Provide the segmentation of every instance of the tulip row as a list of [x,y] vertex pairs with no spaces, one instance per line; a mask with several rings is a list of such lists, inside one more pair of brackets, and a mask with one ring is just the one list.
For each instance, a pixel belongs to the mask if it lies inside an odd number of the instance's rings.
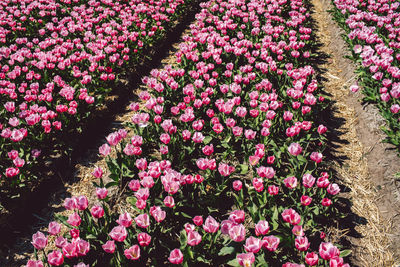
[[161,41],[167,32],[182,14],[186,4],[183,0],[111,1],[102,1],[98,0],[84,1],[49,0],[41,1],[21,0],[23,1],[2,1],[0,12],[0,137],[0,175],[2,183],[17,184],[21,181],[32,179],[30,172],[35,166],[46,142],[55,143],[54,138],[62,132],[67,132],[82,126],[82,122],[102,104],[113,86],[128,69],[128,64],[137,64],[145,58],[144,52]]
[[[126,128],[107,135],[107,142],[99,148],[99,153],[107,163],[107,170],[95,166],[93,173],[93,196],[76,196],[65,199],[64,206],[69,213],[50,223],[47,234],[38,231],[33,237],[36,258],[29,261],[28,266],[59,266],[63,264],[79,266],[125,266],[129,264],[160,266],[171,264],[214,266],[348,266],[342,259],[350,253],[332,244],[324,232],[330,221],[339,215],[335,203],[340,189],[329,172],[324,155],[327,127],[322,124],[320,113],[328,104],[318,85],[315,71],[311,64],[317,55],[313,52],[313,36],[307,0],[213,0],[201,4],[201,9],[175,55],[176,63],[154,71],[142,79],[147,89],[139,93],[140,103],[131,103],[130,108],[135,112]],[[49,240],[55,240],[50,246],[56,249],[49,251]]]
[[[343,37],[351,49],[351,54],[350,58],[356,62],[359,67],[358,71],[360,83],[363,89],[364,101],[376,104],[380,112],[387,122],[387,126],[382,128],[388,136],[386,140],[400,149],[400,34],[400,3],[396,1],[389,1],[385,0],[364,2],[360,1],[353,1],[333,0],[334,6],[333,15],[338,24],[344,29],[346,33]],[[350,88],[353,92],[358,90],[358,85],[354,85]]]

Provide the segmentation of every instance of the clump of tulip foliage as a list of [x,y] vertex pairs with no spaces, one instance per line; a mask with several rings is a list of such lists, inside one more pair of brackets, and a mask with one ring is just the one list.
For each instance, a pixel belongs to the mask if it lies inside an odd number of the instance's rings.
[[[353,1],[333,0],[334,8],[332,11],[333,16],[338,23],[345,31],[344,39],[350,47],[351,53],[350,57],[358,66],[359,84],[361,85],[364,96],[363,101],[376,104],[380,112],[387,122],[387,126],[381,128],[388,136],[386,141],[391,143],[400,149],[400,3],[396,1],[381,0],[377,1]],[[354,91],[358,90],[358,85],[354,85],[350,90]]]
[[0,26],[0,177],[3,183],[17,185],[24,181],[34,178],[32,171],[40,160],[44,160],[41,152],[46,141],[55,145],[63,138],[54,139],[62,133],[81,127],[82,121],[95,111],[98,106],[102,104],[112,88],[126,72],[128,65],[134,65],[146,58],[144,52],[164,39],[167,29],[173,26],[177,19],[182,16],[185,6],[191,1],[175,0],[116,1],[104,0],[26,0],[16,1],[6,0],[1,3],[0,15],[1,19]]
[[[176,64],[152,71],[142,82],[148,87],[139,94],[142,103],[133,103],[129,106],[135,111],[127,128],[111,133],[98,151],[107,161],[107,170],[95,166],[93,171],[96,200],[89,203],[87,196],[74,196],[65,200],[64,205],[71,215],[61,216],[49,225],[48,233],[37,232],[33,237],[36,258],[29,261],[28,266],[92,265],[105,266],[150,265],[221,266],[348,266],[342,259],[350,253],[332,244],[324,232],[328,219],[339,215],[335,204],[340,188],[334,181],[325,162],[326,135],[327,127],[320,123],[320,113],[327,105],[316,80],[316,72],[310,64],[314,56],[312,48],[314,42],[307,3],[300,0],[250,0],[219,0],[203,3],[194,23],[190,25],[190,33],[184,37],[176,54]],[[51,244],[58,248],[48,251],[49,235],[53,235]],[[65,235],[60,235],[61,227],[68,228]]]

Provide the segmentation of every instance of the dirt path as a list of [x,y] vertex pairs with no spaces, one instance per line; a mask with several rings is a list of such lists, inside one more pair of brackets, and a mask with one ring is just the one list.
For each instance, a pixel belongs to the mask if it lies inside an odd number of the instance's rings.
[[399,188],[395,183],[394,174],[400,170],[399,159],[394,151],[387,150],[391,147],[381,143],[384,136],[378,127],[384,123],[374,106],[363,107],[358,100],[361,94],[353,95],[348,88],[357,80],[354,73],[355,67],[350,60],[343,58],[348,49],[341,37],[342,32],[331,18],[328,10],[332,8],[330,0],[312,0],[316,12],[312,15],[318,24],[318,36],[323,44],[320,50],[332,56],[324,66],[327,70],[324,76],[328,79],[324,84],[325,90],[331,95],[334,102],[335,116],[333,120],[337,120],[338,124],[342,124],[338,131],[341,132],[340,139],[337,143],[338,147],[335,153],[338,158],[346,158],[341,162],[335,162],[335,168],[344,184],[350,189],[348,196],[352,204],[351,211],[357,215],[353,218],[355,229],[349,229],[349,233],[353,232],[361,235],[357,237],[348,237],[353,246],[354,265],[363,266],[398,266],[400,255],[400,220],[397,216],[399,212]]

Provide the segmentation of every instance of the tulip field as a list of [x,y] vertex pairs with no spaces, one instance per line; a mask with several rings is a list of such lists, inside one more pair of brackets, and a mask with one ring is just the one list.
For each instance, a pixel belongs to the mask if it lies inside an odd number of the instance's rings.
[[[142,85],[136,100],[128,104],[132,115],[122,128],[108,134],[98,150],[99,157],[107,163],[103,166],[93,166],[91,171],[92,191],[63,199],[63,212],[56,214],[46,228],[34,233],[31,240],[33,249],[26,266],[243,266],[339,266],[350,266],[351,248],[329,237],[328,232],[334,221],[345,216],[339,197],[344,188],[333,170],[330,155],[329,132],[335,130],[325,119],[332,101],[321,85],[316,30],[311,15],[312,4],[307,0],[210,0],[201,2],[199,11],[178,44],[170,62],[142,77]],[[19,184],[36,179],[34,167],[47,157],[41,153],[43,143],[62,142],[63,134],[82,126],[112,92],[113,87],[131,66],[147,60],[146,49],[163,42],[169,30],[195,3],[189,0],[148,0],[144,1],[80,0],[0,1],[0,78],[0,172],[1,186],[17,189]],[[344,30],[356,64],[361,63],[358,80],[367,101],[376,104],[389,124],[385,130],[391,143],[399,147],[400,81],[399,58],[399,3],[385,1],[371,2],[334,0],[333,16]]]
[[80,122],[85,120],[105,99],[112,87],[124,73],[128,64],[135,64],[143,59],[143,51],[161,40],[166,33],[166,28],[171,27],[185,7],[184,1],[115,1],[52,1],[24,1],[2,1],[0,35],[0,60],[1,94],[0,146],[1,150],[0,169],[3,184],[20,185],[29,180],[35,179],[35,166],[41,159],[42,148],[46,142],[53,142],[55,137],[60,142],[61,132],[68,132],[81,126]]
[[[387,120],[387,126],[382,128],[387,135],[387,141],[400,149],[400,14],[398,11],[400,6],[400,2],[380,1],[376,2],[338,1],[334,1],[335,9],[332,11],[335,19],[347,34],[343,36],[352,50],[352,55],[349,57],[356,62],[359,66],[358,72],[360,83],[363,89],[362,92],[365,96],[363,100],[374,104],[379,108],[381,115]],[[358,90],[358,86],[354,84],[353,91]]]

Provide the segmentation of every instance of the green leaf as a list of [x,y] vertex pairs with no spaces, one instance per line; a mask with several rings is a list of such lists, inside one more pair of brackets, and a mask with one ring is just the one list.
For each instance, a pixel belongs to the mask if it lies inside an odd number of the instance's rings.
[[136,197],[127,197],[126,200],[127,202],[131,204],[131,205],[135,207],[136,205],[137,200]]
[[180,234],[180,242],[181,248],[182,250],[185,246],[186,248],[187,240],[186,231],[184,230],[182,230]]
[[113,173],[112,172],[109,176],[109,179],[110,177],[113,181],[118,182],[119,180],[119,176],[120,178],[119,174]]
[[113,181],[108,183],[104,186],[107,188],[114,186],[118,186],[119,183],[117,181]]
[[220,210],[214,208],[208,207],[207,208],[210,213],[217,212]]
[[219,251],[218,255],[221,256],[223,256],[232,254],[235,250],[235,248],[233,247],[224,247]]
[[261,254],[256,258],[257,260],[257,266],[268,266],[268,263],[266,262],[263,254]]
[[203,142],[205,145],[209,144],[212,140],[212,136],[206,136],[203,141]]
[[90,234],[86,236],[86,239],[90,239],[88,240],[93,239],[94,240],[98,238],[92,234]]
[[204,258],[200,256],[196,258],[196,261],[199,262],[209,263],[209,261]]
[[248,172],[249,166],[246,164],[240,164],[239,166],[241,170],[240,174],[246,174]]
[[55,216],[57,220],[58,219],[60,221],[69,228],[71,228],[71,226],[68,222],[67,223],[68,217],[56,214]]
[[349,250],[344,250],[340,252],[340,257],[344,258],[345,257],[349,256],[350,255],[352,251],[348,249]]
[[275,205],[274,207],[274,211],[271,219],[272,221],[272,226],[275,231],[277,229],[279,225],[278,224],[278,216],[279,216],[277,207]]
[[240,266],[237,260],[235,259],[232,260],[226,263],[228,266],[239,267],[240,267]]
[[186,218],[192,219],[193,218],[189,215],[183,212],[180,212],[180,216],[181,215]]

